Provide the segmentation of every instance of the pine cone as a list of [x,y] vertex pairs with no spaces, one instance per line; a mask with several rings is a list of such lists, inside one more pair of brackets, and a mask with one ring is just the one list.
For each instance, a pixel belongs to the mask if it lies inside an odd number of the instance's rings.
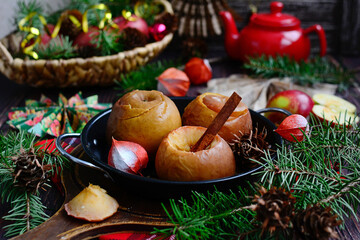
[[80,11],[76,10],[69,10],[64,12],[63,12],[61,16],[62,20],[60,31],[59,33],[62,35],[69,36],[70,40],[74,40],[80,33],[82,31],[81,27],[77,26],[71,21],[69,17],[71,16],[76,18],[81,24],[82,20],[82,14]]
[[335,230],[335,227],[339,226],[342,222],[341,220],[337,220],[338,216],[331,213],[331,207],[324,208],[318,204],[312,207],[308,207],[304,210],[297,214],[294,218],[294,228],[295,236],[299,239],[310,239],[325,240],[331,238],[338,238],[338,235]]
[[27,153],[24,149],[21,149],[19,155],[12,158],[12,159],[15,164],[15,168],[13,173],[15,186],[23,187],[29,192],[36,192],[43,183],[47,181],[48,176],[47,172],[51,169],[51,165],[43,165],[42,162],[43,157],[35,154],[34,149],[30,149]]
[[294,215],[294,207],[295,199],[289,192],[285,192],[284,190],[279,188],[273,187],[268,191],[263,187],[261,187],[259,193],[260,191],[261,196],[255,195],[253,202],[256,202],[252,209],[257,212],[256,219],[262,222],[262,234],[266,229],[271,233],[277,230],[286,229],[289,225]]
[[255,132],[251,131],[249,134],[245,134],[238,138],[232,143],[230,145],[236,158],[241,163],[238,165],[243,167],[241,168],[252,168],[258,165],[258,164],[252,161],[249,161],[249,159],[253,159],[260,160],[265,154],[265,150],[270,150],[270,144],[266,141],[267,133],[265,128],[259,133],[257,128],[255,128]]
[[126,28],[123,30],[124,36],[123,42],[124,44],[124,48],[125,50],[129,50],[138,47],[142,47],[146,45],[147,43],[147,38],[145,34],[134,28]]

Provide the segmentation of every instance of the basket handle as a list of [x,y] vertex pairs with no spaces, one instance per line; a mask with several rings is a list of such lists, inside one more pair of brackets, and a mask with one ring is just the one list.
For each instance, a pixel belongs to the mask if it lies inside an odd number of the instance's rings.
[[155,0],[154,3],[156,3],[160,4],[164,6],[166,12],[170,13],[172,16],[174,13],[171,3],[165,0]]
[[7,49],[0,40],[0,55],[3,60],[9,62],[7,63],[11,63],[13,61],[13,57],[12,56]]

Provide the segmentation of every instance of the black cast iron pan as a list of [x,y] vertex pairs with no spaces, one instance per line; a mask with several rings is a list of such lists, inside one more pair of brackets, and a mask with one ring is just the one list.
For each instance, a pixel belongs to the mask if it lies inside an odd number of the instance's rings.
[[[204,181],[181,182],[162,180],[155,177],[145,177],[126,173],[111,167],[107,164],[108,154],[110,147],[107,143],[105,134],[108,118],[112,109],[108,109],[91,119],[84,128],[81,134],[76,133],[64,134],[58,137],[56,141],[56,146],[61,153],[74,162],[82,165],[100,170],[113,180],[115,184],[120,184],[129,190],[137,194],[152,198],[167,198],[187,195],[192,191],[198,191],[203,192],[209,190],[214,190],[214,185],[218,190],[229,189],[237,186],[247,181],[253,180],[253,173],[259,171],[262,167],[257,167],[240,171],[236,175],[224,178]],[[265,126],[268,134],[266,139],[271,145],[273,149],[276,149],[277,145],[281,145],[282,141],[281,137],[273,131],[275,127],[273,123],[259,113],[270,111],[278,111],[290,115],[286,110],[274,108],[256,111],[250,110],[253,123],[253,127],[257,127],[261,131]],[[76,158],[65,151],[61,146],[61,144],[65,138],[76,138],[80,137],[82,145],[87,155],[93,160],[93,163]],[[182,115],[184,109],[194,98],[181,97],[179,98],[172,98]]]

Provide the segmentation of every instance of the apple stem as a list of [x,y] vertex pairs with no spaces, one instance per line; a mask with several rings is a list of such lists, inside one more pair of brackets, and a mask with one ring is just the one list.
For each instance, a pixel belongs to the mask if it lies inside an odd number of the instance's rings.
[[217,134],[230,116],[233,112],[240,102],[242,98],[235,92],[234,92],[214,119],[204,133],[196,143],[196,144],[191,147],[191,151],[194,152],[203,150],[207,148],[211,143]]

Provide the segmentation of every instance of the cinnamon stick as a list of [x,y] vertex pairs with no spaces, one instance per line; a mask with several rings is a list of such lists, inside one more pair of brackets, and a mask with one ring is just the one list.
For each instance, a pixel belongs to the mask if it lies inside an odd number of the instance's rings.
[[242,98],[235,92],[234,92],[214,119],[201,137],[196,144],[191,147],[191,151],[194,152],[206,149],[211,143],[217,134],[230,116],[233,112],[240,102]]

